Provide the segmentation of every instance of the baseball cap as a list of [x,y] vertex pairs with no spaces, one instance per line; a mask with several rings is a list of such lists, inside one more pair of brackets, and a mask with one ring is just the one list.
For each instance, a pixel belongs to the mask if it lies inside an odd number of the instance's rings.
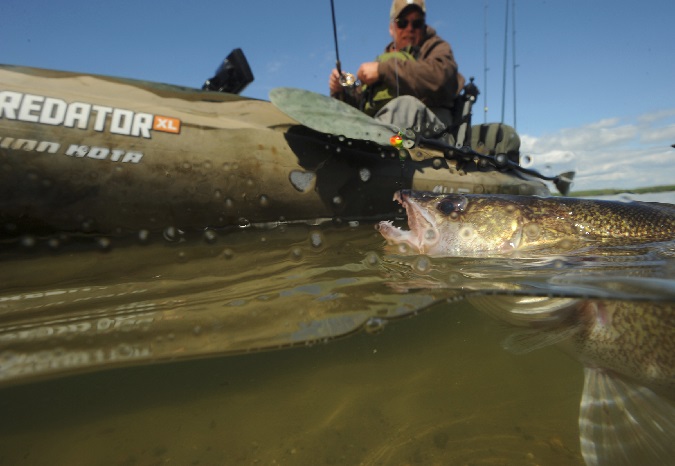
[[419,8],[423,13],[426,13],[425,0],[393,0],[393,1],[390,13],[390,18],[392,21],[398,17],[402,12],[406,8],[410,6],[415,6]]

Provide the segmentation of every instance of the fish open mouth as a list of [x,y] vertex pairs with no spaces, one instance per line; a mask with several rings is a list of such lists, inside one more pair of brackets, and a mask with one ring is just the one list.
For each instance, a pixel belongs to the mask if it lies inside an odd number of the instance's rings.
[[382,234],[389,244],[398,245],[407,245],[416,252],[423,254],[427,252],[438,242],[439,234],[436,224],[436,220],[430,212],[422,207],[417,203],[409,201],[411,196],[411,191],[407,190],[402,190],[395,193],[393,199],[404,207],[407,215],[409,230],[405,230],[394,225],[392,221],[386,221],[380,222],[377,226],[378,231]]

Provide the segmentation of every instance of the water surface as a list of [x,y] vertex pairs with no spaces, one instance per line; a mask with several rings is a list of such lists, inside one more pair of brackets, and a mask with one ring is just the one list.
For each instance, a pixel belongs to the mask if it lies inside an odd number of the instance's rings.
[[501,346],[512,330],[462,299],[472,293],[515,293],[673,302],[673,247],[669,244],[555,258],[448,259],[408,256],[387,250],[372,223],[348,225],[284,225],[271,228],[183,234],[174,230],[139,238],[35,238],[2,247],[0,311],[0,464],[25,465],[284,464],[364,464],[581,465],[578,419],[583,380],[582,364],[553,346],[517,356]]

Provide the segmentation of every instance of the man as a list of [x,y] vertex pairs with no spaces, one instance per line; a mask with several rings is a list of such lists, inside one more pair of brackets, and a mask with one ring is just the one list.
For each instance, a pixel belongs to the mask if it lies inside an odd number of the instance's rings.
[[452,110],[456,96],[464,85],[464,77],[460,74],[450,45],[436,34],[435,30],[426,24],[425,0],[394,0],[391,8],[389,30],[392,41],[376,61],[364,63],[358,68],[357,77],[363,85],[357,88],[345,88],[340,83],[340,77],[336,69],[332,71],[329,82],[331,96],[343,100],[380,120],[403,129],[416,127],[434,133],[452,125]]

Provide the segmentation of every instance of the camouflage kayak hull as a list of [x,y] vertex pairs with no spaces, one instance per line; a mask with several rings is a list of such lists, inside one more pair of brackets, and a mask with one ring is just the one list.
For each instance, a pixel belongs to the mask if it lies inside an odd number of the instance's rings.
[[550,192],[542,182],[509,172],[461,169],[442,157],[416,161],[370,142],[350,141],[312,131],[282,113],[269,102],[234,95],[110,77],[2,65],[0,69],[0,213],[2,236],[57,231],[120,233],[142,229],[161,230],[170,226],[187,229],[322,218],[358,219],[391,217],[400,213],[392,197],[399,188],[443,192],[528,194],[545,195]]

